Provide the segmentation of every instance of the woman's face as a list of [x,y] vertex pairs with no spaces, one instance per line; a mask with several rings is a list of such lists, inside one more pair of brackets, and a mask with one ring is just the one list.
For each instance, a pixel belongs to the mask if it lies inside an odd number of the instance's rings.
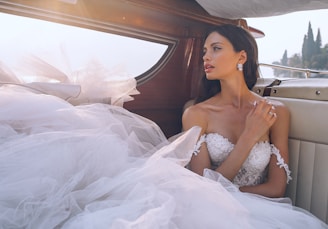
[[218,79],[224,79],[239,72],[240,73],[237,69],[237,65],[240,58],[240,52],[235,52],[233,47],[229,40],[224,37],[217,32],[213,32],[205,39],[203,59],[204,63],[204,70],[206,74],[207,79],[211,80]]

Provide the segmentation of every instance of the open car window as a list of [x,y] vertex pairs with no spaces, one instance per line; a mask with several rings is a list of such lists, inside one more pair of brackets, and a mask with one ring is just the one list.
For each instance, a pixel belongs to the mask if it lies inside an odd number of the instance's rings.
[[[41,59],[45,61],[69,75],[71,72],[79,70],[87,65],[94,64],[99,64],[104,66],[110,71],[120,77],[132,77],[142,82],[154,75],[154,71],[158,70],[164,64],[174,47],[174,42],[169,40],[162,39],[157,41],[155,37],[144,35],[144,40],[140,34],[130,32],[131,36],[126,36],[122,33],[111,34],[110,28],[103,27],[99,29],[96,24],[89,28],[85,28],[68,25],[37,19],[4,13],[0,13],[1,36],[0,37],[0,61],[5,64],[16,70],[19,76],[19,71],[20,61],[28,56],[33,56]],[[23,81],[33,81],[33,76],[25,75]]]

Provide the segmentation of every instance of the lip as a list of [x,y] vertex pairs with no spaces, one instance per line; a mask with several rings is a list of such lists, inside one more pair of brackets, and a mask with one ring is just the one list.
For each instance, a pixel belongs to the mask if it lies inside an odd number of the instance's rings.
[[211,72],[214,68],[215,67],[209,64],[204,64],[204,69],[205,73],[207,73]]

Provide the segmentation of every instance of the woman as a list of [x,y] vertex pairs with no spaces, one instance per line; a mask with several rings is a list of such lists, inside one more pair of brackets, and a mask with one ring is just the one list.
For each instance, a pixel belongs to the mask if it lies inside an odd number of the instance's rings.
[[[202,128],[201,134],[204,142],[197,153],[193,156],[190,164],[191,170],[202,175],[204,170],[212,168],[237,185],[241,191],[258,194],[269,197],[282,197],[289,179],[288,160],[288,143],[289,111],[282,103],[264,99],[251,91],[258,77],[257,46],[253,37],[245,30],[240,27],[229,25],[224,25],[212,29],[206,38],[204,46],[204,68],[206,75],[202,82],[200,94],[196,100],[196,104],[185,111],[183,117],[183,126],[186,130],[193,126],[198,126]],[[216,148],[215,141],[218,141],[229,146],[233,146],[231,152]],[[268,163],[268,174],[265,172]],[[261,153],[262,148],[268,148]]]
[[291,178],[288,166],[288,146],[289,112],[286,106],[280,102],[263,98],[251,91],[259,76],[258,67],[258,52],[255,40],[249,32],[240,27],[232,25],[223,25],[212,28],[205,37],[203,58],[205,75],[202,79],[199,92],[194,104],[186,109],[182,117],[183,129],[187,130],[195,126],[199,126],[201,131],[190,162],[188,166],[192,171],[200,175],[219,182],[249,211],[251,215],[262,223],[264,229],[268,226],[264,222],[268,223],[275,228],[316,228],[327,227],[327,225],[316,224],[316,218],[307,212],[291,205],[290,199],[283,197],[288,182]]
[[[199,133],[199,127],[192,128],[174,141],[169,142],[158,126],[150,120],[128,111],[121,106],[103,103],[103,101],[126,101],[135,90],[136,82],[108,82],[101,84],[82,83],[81,87],[91,85],[94,91],[97,85],[106,94],[79,94],[74,103],[80,100],[82,104],[74,106],[61,98],[67,98],[67,86],[60,83],[35,85],[20,83],[11,78],[0,74],[0,82],[6,82],[0,89],[0,228],[33,229],[114,228],[155,228],[169,229],[192,228],[217,228],[217,215],[228,220],[220,224],[222,228],[250,228],[248,212],[218,183],[199,176],[184,167],[189,161]],[[107,78],[99,68],[94,71],[89,69],[84,73],[89,74],[85,79],[95,79]],[[207,195],[202,198],[194,199],[205,188]],[[50,86],[49,93],[53,93],[57,96],[40,93],[40,86],[44,92]],[[93,95],[98,97],[90,99],[97,102],[90,104],[84,104]],[[201,215],[205,209],[216,214]],[[238,213],[238,221],[233,220]],[[82,93],[89,92],[82,89]],[[39,63],[35,67],[40,68]]]
[[[293,209],[289,203],[274,202],[247,195],[213,180],[216,174],[208,173],[207,177],[201,176],[185,168],[192,156],[194,146],[201,131],[201,127],[193,127],[171,142],[167,140],[158,126],[151,121],[132,113],[117,105],[105,104],[104,101],[126,101],[134,91],[136,83],[124,82],[116,84],[116,90],[108,90],[112,83],[95,84],[81,83],[82,87],[90,85],[91,89],[106,92],[103,96],[92,98],[93,104],[84,104],[94,93],[76,97],[74,103],[80,100],[83,104],[74,106],[61,98],[67,98],[66,85],[52,83],[50,93],[55,91],[56,96],[41,93],[30,85],[21,84],[14,81],[13,85],[8,84],[8,77],[4,77],[7,86],[0,87],[0,228],[67,229],[138,228],[167,229],[266,228],[326,228],[324,224],[312,216]],[[106,78],[100,68],[95,71],[86,71],[86,79],[97,79]],[[44,92],[48,85],[42,85]],[[260,102],[257,107],[265,107]]]

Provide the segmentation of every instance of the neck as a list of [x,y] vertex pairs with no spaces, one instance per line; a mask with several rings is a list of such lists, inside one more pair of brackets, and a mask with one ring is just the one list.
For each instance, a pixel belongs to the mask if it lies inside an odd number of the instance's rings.
[[231,105],[236,108],[240,109],[245,106],[249,106],[249,105],[254,103],[255,99],[256,99],[253,93],[248,89],[246,84],[244,82],[236,81],[232,82],[230,81],[228,82],[221,82],[221,91],[220,96],[224,103],[227,104]]

